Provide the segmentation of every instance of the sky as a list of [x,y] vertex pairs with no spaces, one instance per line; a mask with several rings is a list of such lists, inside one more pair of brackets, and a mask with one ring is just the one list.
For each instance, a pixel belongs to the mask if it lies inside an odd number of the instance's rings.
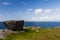
[[14,20],[19,20],[32,21],[60,21],[60,0],[0,0],[0,21]]

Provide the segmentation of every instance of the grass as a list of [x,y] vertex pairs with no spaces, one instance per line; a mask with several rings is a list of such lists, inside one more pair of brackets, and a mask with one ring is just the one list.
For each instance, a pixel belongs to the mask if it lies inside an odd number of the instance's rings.
[[60,28],[41,28],[40,27],[39,32],[34,31],[30,29],[25,29],[25,32],[23,33],[16,34],[12,34],[8,35],[6,39],[4,40],[60,40]]

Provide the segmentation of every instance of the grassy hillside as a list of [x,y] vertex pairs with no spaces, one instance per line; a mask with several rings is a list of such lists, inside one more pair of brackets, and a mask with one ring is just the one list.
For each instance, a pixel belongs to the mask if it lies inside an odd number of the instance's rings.
[[39,32],[34,31],[30,29],[26,29],[25,31],[27,32],[16,34],[11,34],[7,36],[6,40],[60,40],[60,28],[41,28],[40,27]]

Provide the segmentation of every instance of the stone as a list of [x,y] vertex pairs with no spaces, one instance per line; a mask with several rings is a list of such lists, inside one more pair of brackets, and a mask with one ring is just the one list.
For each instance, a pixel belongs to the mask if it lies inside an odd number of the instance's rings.
[[23,31],[24,21],[24,20],[17,21],[13,20],[14,21],[5,21],[4,23],[7,28],[13,31]]

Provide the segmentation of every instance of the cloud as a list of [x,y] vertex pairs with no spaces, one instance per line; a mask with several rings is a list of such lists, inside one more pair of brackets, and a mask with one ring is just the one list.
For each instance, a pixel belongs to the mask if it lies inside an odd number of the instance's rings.
[[31,19],[38,21],[36,20],[41,21],[46,21],[51,20],[51,18],[47,16],[42,16],[44,17],[35,17]]
[[34,11],[36,15],[37,15],[43,12],[43,9],[39,8],[40,9],[35,9]]
[[0,14],[0,21],[6,21],[10,19],[9,17],[3,14]]
[[29,8],[27,9],[27,13],[35,13],[35,15],[43,14],[52,13],[53,10],[51,9],[45,9],[45,10],[41,8],[34,9],[30,8]]
[[51,13],[53,11],[51,9],[47,9],[43,12],[46,13]]
[[57,15],[55,18],[55,19],[60,20],[60,15]]
[[[35,21],[60,21],[60,13],[58,13],[59,10],[60,12],[60,9],[56,9],[58,10],[54,9],[53,10],[51,9],[45,9],[45,10],[40,8],[38,9],[33,9],[35,10],[31,9],[28,9],[30,13],[33,12],[34,14],[32,18],[31,19]],[[34,17],[35,14],[36,17]],[[57,11],[58,12],[56,12],[56,11]],[[39,16],[39,14],[40,14],[40,15]],[[41,16],[41,14],[42,14],[42,15]]]
[[48,20],[50,18],[47,16],[43,16],[45,17],[40,17],[41,20]]
[[52,11],[52,9],[45,9],[45,10],[40,8],[39,9],[35,9],[34,11],[36,15],[43,13],[48,14],[46,13],[51,13]]
[[3,21],[3,16],[5,18],[1,13],[0,15],[0,21]]
[[60,15],[58,15],[56,16],[60,18]]
[[47,15],[40,17],[36,17],[32,18],[32,20],[37,21],[37,20],[40,21],[60,21],[60,15],[50,16],[45,16]]
[[56,9],[56,11],[60,11],[60,9]]
[[33,9],[29,9],[31,8],[27,9],[29,11],[33,11]]
[[28,8],[26,12],[27,13],[32,13],[33,11],[33,9],[29,8]]
[[36,17],[32,18],[34,20],[39,20],[39,18],[34,18]]
[[11,3],[7,2],[2,2],[2,5],[11,5]]

